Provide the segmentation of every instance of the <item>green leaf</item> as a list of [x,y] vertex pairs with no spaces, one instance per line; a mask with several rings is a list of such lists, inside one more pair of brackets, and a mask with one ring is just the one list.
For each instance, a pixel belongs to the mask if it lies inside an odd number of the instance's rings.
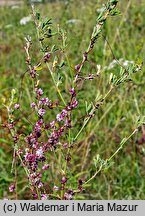
[[88,114],[88,110],[89,112],[92,106],[92,104],[89,104],[88,106],[87,104],[86,111]]
[[59,68],[61,68],[65,65],[65,61],[63,59],[61,63],[60,62]]
[[42,24],[41,28],[44,29],[46,27],[47,27],[53,23],[49,22],[51,21],[51,19],[45,18],[46,19],[42,22],[41,26]]
[[5,139],[3,138],[0,138],[0,142],[6,143],[10,143]]
[[36,16],[37,20],[40,20],[40,16],[41,16],[39,12],[36,12]]
[[113,16],[121,15],[121,14],[120,10],[116,9],[114,9],[110,11],[110,15]]
[[115,4],[119,3],[118,2],[118,0],[110,0],[110,3]]

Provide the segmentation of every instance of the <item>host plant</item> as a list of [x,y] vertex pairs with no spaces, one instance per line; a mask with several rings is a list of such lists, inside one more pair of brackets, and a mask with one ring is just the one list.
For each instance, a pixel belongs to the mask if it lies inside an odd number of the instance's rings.
[[[33,61],[33,56],[31,56],[31,50],[34,45],[30,36],[25,37],[26,43],[25,47],[26,57],[26,62],[28,69],[23,77],[22,82],[26,74],[28,73],[31,85],[29,90],[34,97],[30,105],[30,115],[33,115],[33,122],[28,116],[24,116],[25,120],[24,130],[20,131],[19,128],[20,121],[19,114],[23,112],[21,105],[23,98],[21,88],[18,97],[14,88],[12,91],[9,105],[5,105],[8,112],[8,122],[5,126],[9,129],[14,142],[13,151],[12,173],[15,175],[15,181],[9,186],[9,191],[16,193],[17,199],[17,166],[22,166],[28,179],[28,186],[31,191],[32,199],[63,199],[67,200],[74,199],[76,194],[83,192],[87,188],[89,183],[96,177],[98,173],[110,166],[113,158],[123,147],[126,142],[137,132],[139,127],[143,124],[144,119],[138,121],[135,128],[128,137],[124,138],[115,152],[108,158],[104,160],[100,158],[99,154],[93,159],[96,167],[96,172],[88,179],[83,179],[83,173],[73,174],[71,167],[78,164],[72,164],[73,159],[77,153],[77,147],[80,134],[84,131],[86,126],[91,122],[98,109],[105,104],[106,100],[114,90],[124,83],[130,81],[132,74],[141,69],[141,65],[122,66],[119,62],[120,70],[117,77],[111,73],[109,80],[105,81],[108,83],[108,90],[105,95],[97,94],[95,100],[90,104],[86,104],[86,115],[82,117],[79,111],[81,105],[79,101],[79,92],[81,92],[81,83],[90,82],[93,80],[98,80],[101,75],[101,69],[100,65],[96,65],[96,73],[87,72],[90,63],[89,58],[96,44],[98,39],[102,34],[102,30],[107,18],[121,14],[116,8],[119,0],[109,0],[103,7],[102,11],[96,20],[88,47],[82,55],[82,60],[72,67],[67,52],[67,37],[66,32],[59,27],[54,30],[51,20],[47,18],[43,19],[40,13],[35,10],[34,5],[32,5],[32,16],[35,24],[37,37],[40,49],[40,59],[37,63]],[[54,93],[57,99],[53,101],[48,97],[46,92],[42,89],[40,77],[42,70],[48,71],[50,73],[54,87]],[[67,77],[62,73],[63,67],[67,68],[69,78],[66,92],[64,80]],[[58,38],[58,44],[54,44],[53,38]],[[73,130],[75,127],[77,130],[76,135]],[[79,158],[82,162],[86,158]],[[51,86],[48,85],[48,93]]]

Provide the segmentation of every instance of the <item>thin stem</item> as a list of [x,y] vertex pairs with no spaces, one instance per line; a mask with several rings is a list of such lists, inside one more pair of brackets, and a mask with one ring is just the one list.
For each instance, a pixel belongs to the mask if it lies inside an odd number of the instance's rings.
[[[60,90],[57,85],[57,84],[53,75],[53,73],[48,63],[46,63],[48,69],[49,69],[53,82],[55,86],[56,91],[57,91],[60,98],[65,106],[66,106],[66,103],[62,95]],[[42,43],[41,42],[41,44],[42,44]]]
[[40,200],[40,196],[39,191],[37,185],[36,187],[36,192],[38,196],[38,200]]
[[[84,123],[80,130],[77,134],[74,139],[75,142],[76,140],[79,136],[85,127],[88,123],[89,121],[92,117],[96,110],[96,106],[94,106],[90,112],[88,117],[84,120]],[[111,92],[113,88],[113,86],[111,86],[110,89],[106,94],[102,100],[103,101],[106,99]],[[99,107],[101,104],[100,102]]]
[[[50,68],[48,63],[46,63],[48,69],[51,75],[55,88],[60,98],[65,106],[66,106],[66,103],[63,97],[59,88],[58,87],[56,82],[52,71],[51,68]],[[31,6],[34,20],[36,28],[37,34],[37,36],[41,49],[44,50],[43,44],[41,40],[40,41],[39,26],[36,20],[36,13],[35,12],[34,5],[33,5]]]
[[137,129],[136,129],[126,138],[124,139],[126,140],[122,140],[121,144],[120,142],[120,147],[111,155],[109,159],[107,159],[108,162],[112,160],[115,156],[123,147],[128,140],[139,130]]
[[[139,129],[135,129],[129,136],[121,141],[120,146],[107,160],[106,158],[106,162],[110,162],[118,153],[123,147],[126,143],[138,130]],[[88,183],[94,179],[100,171],[104,168],[102,164],[99,169],[99,170],[96,171],[94,175],[83,184],[84,185],[88,184]]]
[[113,3],[110,1],[108,1],[108,3],[106,7],[105,7],[103,12],[101,13],[99,19],[98,17],[97,23],[94,27],[91,37],[89,45],[86,51],[83,55],[83,57],[82,61],[80,65],[80,67],[75,77],[74,82],[75,83],[76,83],[79,77],[79,75],[84,65],[84,64],[87,60],[88,55],[93,49],[96,42],[100,35],[107,18],[116,6],[118,2],[119,1],[117,1]]
[[90,132],[89,137],[91,137],[96,129],[100,124],[104,118],[109,112],[115,104],[117,101],[118,100],[115,100],[104,113],[97,123],[93,128],[91,131],[91,134]]
[[101,165],[99,169],[99,170],[96,171],[94,175],[83,184],[84,185],[88,184],[91,180],[93,180],[102,169],[103,166]]

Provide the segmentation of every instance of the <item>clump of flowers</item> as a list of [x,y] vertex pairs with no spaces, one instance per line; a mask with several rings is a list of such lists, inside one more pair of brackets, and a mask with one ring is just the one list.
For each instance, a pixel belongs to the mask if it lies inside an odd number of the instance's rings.
[[[70,176],[68,171],[68,167],[71,162],[73,155],[71,155],[71,150],[76,143],[76,141],[82,131],[94,115],[96,110],[101,106],[106,96],[99,101],[96,101],[84,118],[84,122],[80,129],[75,137],[71,137],[71,131],[74,127],[73,116],[75,110],[79,109],[79,101],[78,94],[79,90],[78,88],[79,80],[92,80],[99,76],[100,68],[99,66],[96,74],[89,73],[86,77],[81,72],[86,63],[93,48],[100,34],[106,20],[108,16],[112,15],[116,7],[118,0],[110,0],[106,5],[98,18],[92,34],[88,48],[82,55],[82,61],[74,67],[74,72],[75,72],[73,80],[67,92],[67,100],[63,95],[59,87],[60,79],[55,77],[55,71],[58,66],[56,59],[56,50],[50,49],[45,45],[44,40],[58,34],[62,36],[63,43],[64,47],[61,47],[59,51],[63,53],[65,48],[65,36],[63,31],[58,30],[58,32],[53,34],[51,28],[51,20],[49,19],[42,20],[35,11],[33,6],[32,9],[32,14],[38,33],[38,39],[43,55],[41,60],[37,65],[33,65],[31,60],[30,51],[32,44],[31,38],[27,37],[25,46],[26,58],[30,79],[32,80],[34,88],[34,99],[29,106],[32,113],[35,113],[35,121],[31,126],[31,130],[28,132],[23,134],[23,145],[21,143],[22,140],[19,139],[19,134],[16,128],[14,119],[9,114],[9,120],[7,125],[12,135],[14,142],[14,157],[19,159],[24,169],[28,179],[33,198],[34,199],[39,199],[43,200],[52,198],[52,193],[54,198],[69,200],[73,199],[74,195],[83,191],[85,184],[95,177],[95,175],[87,181],[81,179],[74,181],[74,188],[70,188]],[[50,73],[59,101],[52,101],[46,94],[45,90],[40,87],[38,78],[39,76],[39,68],[43,67],[43,63],[47,67]],[[58,185],[54,183],[48,186],[52,188],[47,192],[48,188],[43,180],[43,176],[51,170],[51,161],[48,156],[52,154],[55,158],[58,151],[61,151],[62,164],[60,164],[61,168],[58,172],[59,173],[57,181]],[[18,103],[14,103],[14,107],[15,111],[19,110],[22,106]],[[11,184],[8,191],[15,192],[15,184]],[[56,113],[54,118],[49,118],[49,114],[52,110]],[[111,83],[111,86],[107,95],[111,92],[113,88]],[[13,112],[10,104],[8,111]],[[12,104],[13,102],[13,95],[12,97]],[[54,177],[55,173],[53,173]]]

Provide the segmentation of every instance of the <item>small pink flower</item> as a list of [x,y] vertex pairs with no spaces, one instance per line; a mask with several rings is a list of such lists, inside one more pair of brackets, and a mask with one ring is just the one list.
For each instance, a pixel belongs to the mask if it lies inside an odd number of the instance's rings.
[[44,57],[44,62],[46,63],[49,59],[51,55],[49,54],[51,53],[46,53]]
[[75,70],[78,71],[79,71],[80,67],[80,64],[78,64],[75,66]]
[[41,108],[38,110],[38,114],[41,116],[43,116],[45,114],[46,110]]
[[39,188],[43,187],[43,183],[41,181],[38,185],[38,189]]
[[68,191],[64,193],[64,199],[67,200],[72,200],[74,193],[75,192],[71,189],[68,189]]
[[72,104],[72,107],[75,108],[78,106],[78,101],[75,99]]
[[64,109],[63,108],[62,113],[63,116],[67,116],[67,111],[68,110]]
[[57,121],[62,121],[63,120],[63,116],[59,113],[59,115],[58,113],[56,117]]
[[34,199],[38,199],[38,195],[34,193],[33,196]]
[[66,119],[65,122],[64,126],[70,128],[72,127],[71,122],[71,120],[70,119]]
[[71,88],[70,90],[70,94],[73,95],[75,91],[74,88]]
[[61,183],[64,184],[66,183],[68,179],[64,176],[63,176],[61,180]]
[[17,143],[19,139],[18,136],[19,135],[14,135],[13,138],[14,142]]
[[14,192],[15,190],[15,184],[11,184],[9,187],[9,192]]
[[42,170],[45,170],[49,169],[49,164],[45,164],[44,166],[43,164]]
[[19,109],[20,108],[20,104],[15,104],[14,107],[15,109]]
[[42,194],[41,196],[41,200],[47,200],[48,199],[47,194]]
[[74,98],[76,96],[75,89],[73,88],[71,88],[69,92],[70,92],[70,93]]
[[35,109],[36,107],[36,105],[33,101],[31,104],[31,108]]
[[34,67],[33,67],[30,73],[31,77],[34,78],[36,77],[36,71]]
[[39,102],[39,104],[48,105],[49,105],[49,101],[48,98],[42,98]]
[[22,149],[18,149],[16,153],[19,155],[23,153],[23,150]]
[[39,90],[38,88],[36,92],[38,96],[42,96],[43,95],[43,91],[40,87]]
[[73,195],[66,192],[64,194],[64,199],[67,200],[71,200],[73,196],[71,196]]
[[59,121],[63,121],[65,117],[66,115],[67,117],[67,110],[65,109],[63,109],[61,113],[57,114],[56,118],[58,122]]
[[9,129],[13,129],[14,128],[14,124],[12,123],[10,123],[7,125]]
[[42,157],[43,155],[43,151],[41,146],[36,152],[36,154],[38,157]]
[[68,148],[68,143],[64,143],[66,144],[63,144],[63,148],[66,148],[64,149]]
[[55,121],[51,121],[53,122],[50,122],[50,127],[53,128],[55,127]]
[[55,191],[59,191],[60,188],[58,186],[54,186],[53,189]]

